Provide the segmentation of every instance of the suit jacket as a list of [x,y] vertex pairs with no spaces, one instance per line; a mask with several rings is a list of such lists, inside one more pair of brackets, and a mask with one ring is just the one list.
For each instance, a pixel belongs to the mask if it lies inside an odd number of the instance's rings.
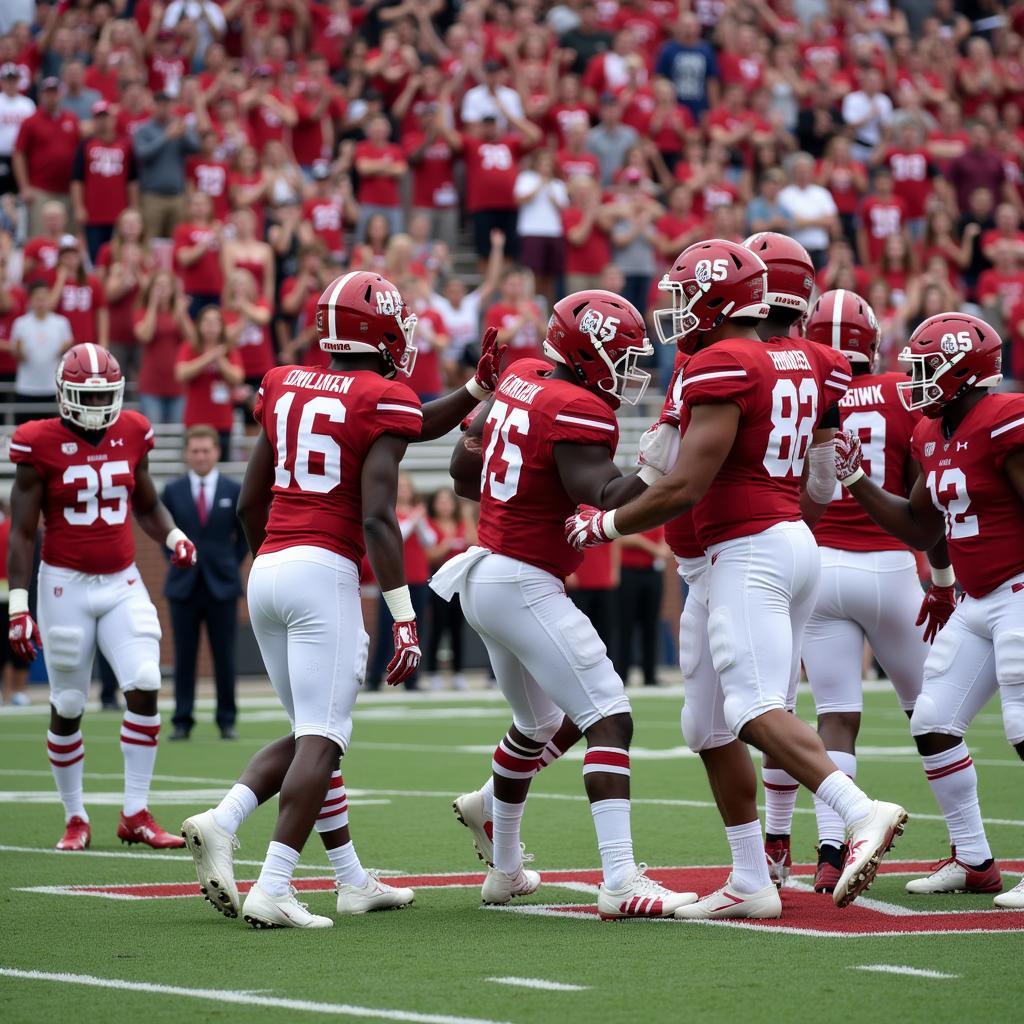
[[171,601],[188,601],[201,577],[211,596],[218,600],[236,600],[242,593],[239,569],[248,553],[248,547],[237,517],[237,505],[241,485],[220,473],[206,524],[201,526],[188,475],[175,479],[166,485],[162,498],[176,525],[184,531],[197,547],[197,566],[187,569],[170,566],[164,588],[164,595]]

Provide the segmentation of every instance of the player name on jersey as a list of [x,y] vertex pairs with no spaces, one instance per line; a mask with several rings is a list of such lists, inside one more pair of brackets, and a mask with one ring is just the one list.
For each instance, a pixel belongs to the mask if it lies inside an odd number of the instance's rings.
[[885,401],[882,384],[872,384],[864,386],[852,386],[848,392],[839,402],[840,408],[861,407],[871,405],[883,405]]
[[354,382],[354,378],[344,376],[331,372],[322,372],[311,370],[292,369],[288,374],[283,382],[283,386],[289,386],[340,394],[348,394]]
[[768,353],[776,370],[780,372],[811,371],[812,367],[805,353],[800,351],[769,351]]
[[544,390],[541,384],[526,381],[513,374],[501,383],[498,388],[499,393],[527,404],[532,404],[538,393]]

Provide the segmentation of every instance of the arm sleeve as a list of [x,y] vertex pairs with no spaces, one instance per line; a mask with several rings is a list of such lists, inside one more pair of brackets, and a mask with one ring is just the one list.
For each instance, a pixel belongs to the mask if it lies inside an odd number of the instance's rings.
[[547,439],[553,444],[563,442],[591,445],[597,444],[604,445],[614,454],[618,439],[618,425],[612,410],[595,396],[592,400],[584,397],[570,401],[559,409],[553,416]]
[[1024,447],[1024,401],[1015,401],[1007,406],[1001,413],[996,424],[991,431],[991,446],[996,468],[1001,469],[1010,455]]
[[740,407],[742,413],[747,413],[750,400],[756,389],[756,381],[734,354],[727,352],[715,352],[713,347],[691,360],[686,369],[681,388],[682,401],[689,409],[699,405],[731,402]]
[[415,441],[419,438],[422,427],[422,414],[420,401],[407,386],[399,382],[391,382],[389,386],[378,393],[375,408],[371,414],[373,418],[367,447],[383,434],[392,434]]

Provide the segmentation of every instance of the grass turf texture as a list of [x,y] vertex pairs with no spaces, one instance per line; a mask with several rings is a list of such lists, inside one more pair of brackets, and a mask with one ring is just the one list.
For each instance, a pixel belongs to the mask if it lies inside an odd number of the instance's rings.
[[[422,888],[408,911],[341,919],[325,933],[257,932],[220,916],[198,898],[125,901],[17,891],[18,887],[196,881],[185,850],[157,855],[136,845],[137,858],[0,851],[0,967],[183,987],[257,993],[257,998],[302,1000],[392,1011],[502,1022],[725,1020],[753,1013],[788,1022],[847,1016],[927,1022],[1020,1020],[1020,933],[842,938],[670,923],[611,923],[480,910],[478,888]],[[450,812],[450,797],[481,784],[489,767],[489,753],[509,722],[505,707],[491,695],[420,700],[388,693],[361,703],[344,771],[351,798],[353,834],[365,865],[408,874],[480,871],[469,837]],[[729,851],[698,760],[681,754],[677,694],[641,693],[634,702],[634,836],[637,856],[654,865],[722,865]],[[316,1012],[194,999],[171,993],[140,993],[0,975],[0,1017],[8,1024],[66,1019],[81,1021],[194,1019],[269,1022],[315,1019]],[[211,805],[259,746],[285,732],[284,718],[269,700],[242,712],[239,743],[220,742],[211,723],[199,725],[190,744],[161,744],[151,806],[160,823],[174,831],[185,816]],[[868,693],[858,779],[869,792],[904,802],[912,815],[894,857],[929,861],[944,854],[947,836],[892,693]],[[0,845],[46,849],[58,839],[62,823],[45,756],[45,716],[36,710],[0,712]],[[524,836],[540,870],[595,868],[599,865],[578,760],[564,759],[538,777],[524,821]],[[980,774],[983,814],[997,858],[1024,858],[1019,762],[1003,739],[998,707],[991,705],[967,737]],[[128,851],[115,838],[122,764],[117,738],[120,716],[90,711],[85,720],[86,798],[93,824],[93,854]],[[869,896],[916,910],[990,910],[991,896],[913,898],[903,895],[904,877],[879,877]],[[261,860],[275,819],[268,805],[242,826],[240,860]],[[806,863],[815,857],[810,795],[802,792],[794,825],[794,859]],[[585,991],[545,991],[500,985],[486,979],[505,975],[587,986]],[[590,904],[588,894],[546,884],[527,904]],[[327,877],[326,857],[314,836],[304,852],[299,878]],[[956,975],[949,979],[862,972],[853,968],[880,963]],[[333,893],[304,894],[314,912],[334,915]],[[242,863],[236,877],[251,880],[259,869]],[[800,713],[811,716],[809,697],[801,695]]]

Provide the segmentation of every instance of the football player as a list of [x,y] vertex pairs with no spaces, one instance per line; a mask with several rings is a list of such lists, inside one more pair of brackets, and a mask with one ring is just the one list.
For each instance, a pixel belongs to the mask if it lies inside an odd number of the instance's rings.
[[[880,860],[906,825],[907,813],[898,805],[871,800],[829,760],[816,732],[787,711],[803,630],[813,606],[820,568],[817,546],[800,513],[801,476],[809,445],[822,417],[845,393],[850,381],[849,364],[840,354],[795,338],[759,339],[755,325],[766,316],[766,265],[755,253],[733,242],[714,240],[688,247],[670,272],[673,299],[671,340],[702,329],[706,346],[687,365],[681,387],[682,402],[691,415],[674,468],[638,497],[614,511],[584,506],[566,520],[566,536],[577,549],[654,527],[693,507],[697,535],[708,557],[708,635],[713,664],[722,684],[724,721],[734,736],[760,749],[837,811],[847,827],[850,853],[833,897],[838,906],[846,906],[872,883]],[[676,916],[684,918],[695,912],[683,907]],[[830,454],[831,442],[819,448]]]
[[[17,428],[10,443],[10,457],[17,467],[11,497],[12,522],[8,556],[11,646],[22,658],[35,659],[37,642],[45,652],[51,707],[47,747],[53,775],[65,809],[65,831],[56,849],[81,851],[91,844],[91,828],[83,797],[85,746],[80,728],[97,648],[111,665],[127,702],[120,737],[125,773],[124,801],[116,835],[128,844],[141,843],[157,849],[181,847],[184,841],[160,827],[147,808],[160,728],[157,695],[161,684],[158,617],[135,563],[135,548],[129,510],[147,535],[170,549],[175,566],[195,565],[195,548],[159,501],[148,467],[148,452],[154,447],[153,430],[143,415],[122,408],[125,380],[114,356],[93,343],[73,345],[62,358],[56,374],[58,417],[32,421]],[[45,532],[38,581],[38,627],[29,613],[28,596],[40,513],[44,516]]]
[[479,414],[470,433],[482,432],[482,460],[467,459],[468,476],[455,478],[459,493],[480,499],[479,545],[447,562],[430,584],[446,600],[458,592],[466,619],[483,639],[499,687],[512,708],[514,724],[493,753],[492,862],[480,893],[484,902],[499,905],[537,890],[540,874],[524,868],[519,827],[528,790],[546,746],[568,717],[587,741],[583,772],[604,873],[597,904],[601,918],[670,917],[677,907],[696,900],[696,894],[671,892],[648,877],[634,859],[630,820],[630,703],[594,626],[566,595],[564,581],[582,559],[565,541],[560,523],[580,500],[611,508],[642,492],[647,483],[639,474],[623,476],[612,462],[619,434],[614,411],[622,401],[637,403],[650,380],[636,362],[652,351],[642,316],[631,304],[611,292],[592,290],[571,294],[554,305],[543,348],[550,361],[520,359],[502,374],[492,402]]
[[[413,901],[413,890],[390,887],[362,868],[349,834],[347,796],[338,762],[349,744],[352,707],[365,670],[368,640],[362,626],[357,569],[366,550],[394,619],[395,656],[388,667],[387,683],[397,686],[414,670],[420,658],[415,619],[404,577],[402,541],[394,513],[398,466],[409,442],[443,436],[493,390],[503,349],[495,345],[496,331],[487,332],[476,376],[456,392],[423,406],[402,380],[411,373],[417,351],[412,339],[416,321],[393,283],[371,272],[353,272],[335,279],[321,295],[316,317],[321,348],[332,356],[327,371],[294,366],[277,367],[265,376],[256,407],[262,428],[246,473],[239,510],[255,559],[249,582],[250,615],[270,679],[288,712],[293,732],[257,753],[242,776],[217,807],[185,820],[182,826],[205,898],[228,918],[242,914],[253,927],[330,927],[332,919],[312,914],[295,898],[289,882],[304,842],[314,826],[321,835],[336,876],[338,913],[352,914],[403,906]],[[256,806],[281,792],[278,825],[259,879],[241,905],[233,870],[234,835]]]
[[[926,775],[946,819],[952,847],[951,855],[927,877],[907,883],[910,892],[998,891],[1001,886],[986,837],[977,796],[977,775],[963,738],[973,718],[998,690],[1006,737],[1024,760],[1024,608],[1020,596],[1024,579],[1024,396],[991,391],[1001,380],[1001,338],[989,324],[968,314],[948,313],[930,317],[915,330],[900,358],[910,366],[911,378],[896,385],[906,409],[924,414],[911,439],[911,452],[922,471],[907,498],[884,489],[868,477],[863,464],[868,457],[856,433],[837,434],[835,445],[838,478],[877,524],[910,546],[927,551],[945,535],[952,567],[964,593],[926,657],[922,688],[911,717],[911,729],[923,758]],[[993,899],[997,907],[1024,909],[1024,882]]]

